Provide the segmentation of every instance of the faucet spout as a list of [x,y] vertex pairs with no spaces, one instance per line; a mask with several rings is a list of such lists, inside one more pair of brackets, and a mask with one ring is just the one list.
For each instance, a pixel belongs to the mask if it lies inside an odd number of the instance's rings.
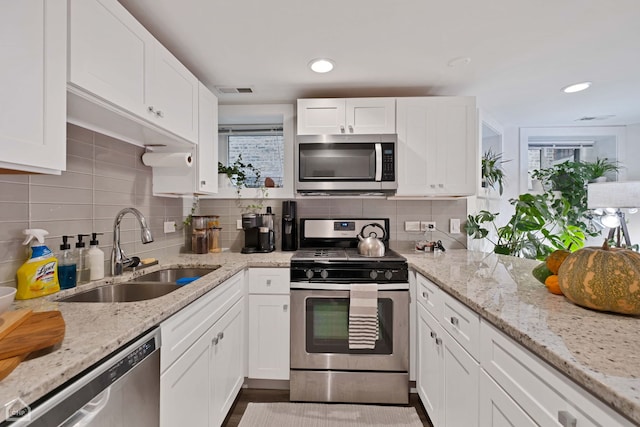
[[120,246],[120,224],[122,219],[125,214],[130,213],[134,215],[138,221],[141,227],[141,240],[143,244],[153,242],[153,238],[144,215],[139,210],[129,207],[121,210],[116,216],[113,229],[113,244],[111,258],[111,275],[114,276],[121,275],[124,268],[130,266],[132,263],[132,259],[126,256],[126,255]]

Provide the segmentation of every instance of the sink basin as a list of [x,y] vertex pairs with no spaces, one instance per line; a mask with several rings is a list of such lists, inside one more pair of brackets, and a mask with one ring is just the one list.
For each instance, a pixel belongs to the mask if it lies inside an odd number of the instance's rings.
[[126,282],[123,283],[107,285],[99,287],[83,292],[77,293],[67,297],[59,299],[60,302],[97,302],[101,303],[118,302],[128,302],[141,301],[156,298],[167,294],[181,288],[180,285],[165,283],[148,283],[140,282],[136,283]]
[[175,284],[178,279],[201,277],[221,267],[219,266],[208,268],[169,268],[151,272],[133,279],[129,282],[153,282],[170,283]]

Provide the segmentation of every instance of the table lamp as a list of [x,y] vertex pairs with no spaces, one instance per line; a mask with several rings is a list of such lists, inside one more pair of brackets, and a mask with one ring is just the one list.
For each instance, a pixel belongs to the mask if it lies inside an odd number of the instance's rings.
[[617,236],[616,242],[616,246],[620,247],[622,237],[627,247],[631,247],[631,242],[624,215],[621,209],[637,210],[640,205],[640,181],[627,181],[625,182],[616,182],[592,183],[588,184],[587,193],[587,207],[590,209],[604,209],[604,214],[601,220],[603,225],[610,228],[608,239],[610,240]]

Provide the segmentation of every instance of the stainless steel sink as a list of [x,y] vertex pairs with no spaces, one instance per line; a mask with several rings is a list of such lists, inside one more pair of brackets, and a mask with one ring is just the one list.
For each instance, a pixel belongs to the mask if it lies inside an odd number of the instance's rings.
[[127,282],[123,283],[107,285],[99,287],[83,292],[77,293],[67,297],[59,299],[60,302],[98,302],[102,303],[117,302],[130,302],[148,300],[162,296],[181,288],[180,285],[164,283],[146,283],[142,282],[136,283]]
[[152,272],[122,283],[106,285],[95,288],[59,299],[60,302],[100,302],[98,303],[144,301],[162,296],[181,288],[183,286],[176,283],[178,279],[191,278],[198,278],[218,269],[220,265],[208,268],[169,268]]
[[175,284],[178,279],[201,277],[219,268],[221,266],[216,266],[209,268],[169,268],[151,272],[133,279],[129,282],[151,282],[170,283]]

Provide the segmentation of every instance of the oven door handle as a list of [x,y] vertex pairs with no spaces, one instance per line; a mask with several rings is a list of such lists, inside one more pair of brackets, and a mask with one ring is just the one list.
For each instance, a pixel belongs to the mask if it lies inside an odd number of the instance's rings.
[[375,181],[379,183],[382,179],[382,164],[383,166],[382,157],[382,144],[380,143],[375,143]]

